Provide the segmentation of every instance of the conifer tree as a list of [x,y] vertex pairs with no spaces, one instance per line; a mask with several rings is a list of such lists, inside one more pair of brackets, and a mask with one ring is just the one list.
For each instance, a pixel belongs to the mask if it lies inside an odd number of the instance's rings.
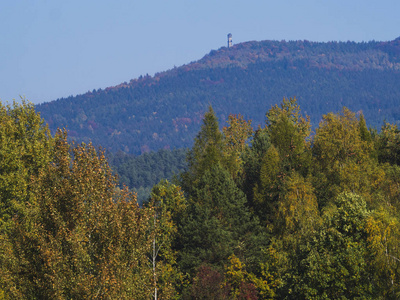
[[273,145],[268,148],[263,159],[259,175],[259,182],[255,184],[253,194],[254,192],[254,208],[256,213],[262,221],[267,221],[272,222],[271,216],[275,214],[276,210],[277,201],[279,197],[279,194],[282,189],[281,186],[284,182],[284,178],[285,174],[280,171],[281,163],[277,149]]
[[260,175],[262,164],[264,157],[268,150],[271,145],[268,133],[266,128],[259,127],[255,132],[253,138],[251,142],[251,146],[245,149],[243,156],[245,177],[242,190],[245,192],[250,207],[255,211],[259,208],[255,208],[257,204],[255,199],[254,192],[261,184],[260,179]]
[[196,269],[204,263],[222,269],[231,254],[235,254],[250,268],[256,268],[260,261],[260,250],[267,243],[267,239],[260,226],[257,219],[252,216],[246,206],[246,198],[244,194],[237,186],[228,172],[219,165],[216,165],[207,170],[189,196],[189,203],[186,215],[182,220],[180,227],[181,238],[180,243],[180,257],[179,262],[183,271],[193,275]]
[[[256,265],[254,256],[248,253],[254,251],[259,251],[260,247],[250,250],[245,246],[254,243],[265,243],[266,241],[261,238],[257,240],[260,235],[260,227],[257,219],[252,217],[246,205],[246,196],[239,188],[232,177],[224,152],[223,136],[219,130],[217,120],[211,107],[204,117],[204,123],[197,137],[189,156],[189,169],[182,177],[183,187],[188,199],[188,206],[185,217],[181,221],[180,259],[179,260],[182,270],[194,275],[194,270],[204,262],[221,268],[232,253],[245,258],[244,262],[250,267]],[[246,259],[253,260],[249,263]]]
[[360,136],[362,140],[368,142],[372,142],[372,138],[371,134],[368,129],[366,123],[365,119],[363,114],[361,113],[359,117],[359,128]]
[[209,168],[218,164],[222,164],[223,160],[223,136],[219,129],[219,126],[217,118],[211,106],[210,105],[208,112],[205,113],[203,123],[199,132],[195,139],[193,148],[189,152],[188,158],[189,168],[188,173],[195,178],[200,178]]

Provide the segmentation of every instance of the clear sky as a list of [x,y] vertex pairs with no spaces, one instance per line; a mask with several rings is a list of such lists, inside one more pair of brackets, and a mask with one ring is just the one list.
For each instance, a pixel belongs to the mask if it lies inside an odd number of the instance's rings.
[[400,36],[400,0],[247,0],[243,1],[233,0],[106,0],[0,0],[0,100],[4,102],[24,96],[36,104],[87,92],[91,90],[115,85],[143,75],[164,71],[199,59],[212,50],[225,46],[227,33],[232,33],[234,43],[257,40],[364,41],[390,41]]

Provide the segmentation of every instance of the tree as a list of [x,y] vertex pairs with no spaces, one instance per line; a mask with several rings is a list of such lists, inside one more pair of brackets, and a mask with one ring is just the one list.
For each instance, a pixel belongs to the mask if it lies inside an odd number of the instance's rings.
[[266,115],[267,119],[267,125],[272,144],[276,147],[279,153],[282,164],[283,171],[287,173],[293,170],[306,172],[308,165],[306,152],[307,146],[306,138],[309,136],[311,127],[309,117],[305,118],[301,116],[300,108],[295,97],[288,99],[284,98],[281,107],[275,106],[270,109]]
[[252,217],[246,205],[246,199],[244,193],[238,188],[228,172],[219,165],[215,165],[208,169],[199,180],[197,185],[189,196],[186,216],[181,221],[180,228],[181,236],[179,253],[180,257],[179,261],[182,271],[194,275],[194,270],[204,263],[217,267],[222,268],[227,261],[229,256],[234,253],[250,267],[258,266],[258,259],[256,254],[260,251],[262,245],[266,243],[266,237],[263,235],[257,219]]
[[14,102],[13,105],[3,105],[0,101],[0,211],[0,230],[3,231],[7,227],[10,220],[16,215],[21,216],[25,214],[26,206],[33,203],[33,197],[31,179],[37,177],[40,171],[50,162],[53,144],[53,139],[47,126],[34,109],[34,105],[23,99],[21,104]]
[[227,123],[228,122],[229,126],[222,128],[224,139],[224,148],[223,152],[226,159],[228,163],[228,169],[233,179],[237,182],[241,184],[243,180],[244,172],[243,155],[247,147],[248,147],[247,142],[252,134],[253,130],[251,126],[251,120],[249,121],[244,120],[242,115],[229,115]]
[[200,266],[189,291],[186,295],[184,295],[183,299],[202,299],[206,300],[210,299],[229,299],[229,288],[222,285],[224,280],[223,275],[217,270],[207,265]]
[[280,108],[276,105],[270,109],[267,115],[267,129],[272,145],[264,154],[259,174],[259,181],[254,186],[253,192],[254,196],[254,203],[257,211],[262,214],[259,219],[266,220],[269,224],[273,221],[271,216],[276,215],[276,210],[287,179],[293,174],[297,172],[304,176],[307,175],[310,161],[310,153],[308,145],[307,138],[310,133],[310,124],[309,120],[301,116],[300,109],[296,102],[296,98],[292,98],[288,99],[284,98]]
[[333,199],[344,190],[362,195],[367,199],[372,192],[375,179],[382,178],[382,175],[373,157],[373,146],[372,142],[363,139],[360,130],[362,121],[358,120],[355,114],[346,108],[343,108],[340,114],[336,114],[330,113],[324,116],[319,126],[316,130],[312,148],[314,163],[314,181],[316,189],[316,193],[321,207]]
[[173,247],[176,242],[177,236],[177,223],[184,213],[187,206],[186,200],[180,187],[170,183],[165,180],[153,187],[150,198],[146,205],[153,209],[153,215],[150,221],[149,227],[151,240],[152,240],[151,251],[149,251],[149,256],[153,278],[153,299],[171,299],[177,296],[177,287],[182,284],[183,276],[178,267],[176,262],[177,254]]
[[399,220],[393,213],[392,207],[386,207],[382,206],[377,210],[376,210],[367,218],[366,225],[367,238],[369,250],[371,251],[371,257],[370,264],[371,268],[370,273],[376,288],[377,293],[387,299],[397,299],[400,295],[400,286],[399,282],[400,270],[400,249],[399,245],[400,233],[400,227]]
[[230,288],[230,299],[246,299],[250,300],[254,299],[258,299],[258,294],[255,286],[253,281],[257,281],[254,274],[248,273],[245,268],[245,264],[243,264],[234,254],[229,257],[229,264],[225,268],[225,281],[224,285],[226,288]]
[[318,162],[321,168],[326,169],[333,168],[337,161],[342,164],[349,160],[361,161],[366,158],[368,148],[367,144],[362,140],[359,125],[360,122],[354,113],[344,107],[339,114],[330,113],[323,116],[323,119],[316,130],[316,134],[314,139],[313,148],[314,155],[318,158]]
[[363,114],[361,113],[359,117],[359,129],[361,140],[368,142],[372,142],[372,138],[371,134],[366,125],[366,122]]
[[292,234],[296,236],[302,235],[303,236],[312,232],[317,228],[320,223],[320,219],[317,200],[310,179],[305,179],[300,175],[295,173],[287,180],[284,191],[282,192],[281,201],[278,203],[277,214],[274,221],[275,225],[275,230],[281,234],[284,234],[286,237]]
[[223,136],[219,129],[218,121],[211,106],[210,105],[208,112],[204,116],[203,124],[200,131],[195,139],[193,148],[189,152],[188,157],[189,169],[187,173],[189,175],[193,178],[199,178],[208,170],[213,166],[223,163]]
[[110,299],[147,298],[148,294],[146,289],[147,281],[146,253],[150,246],[150,240],[147,233],[151,209],[140,209],[133,194],[126,190],[118,190],[110,169],[102,152],[98,153],[91,144],[72,147],[67,143],[65,133],[57,132],[52,162],[40,171],[37,178],[32,182],[34,199],[24,215],[15,216],[9,235],[2,237],[1,271],[6,293],[12,298],[47,299],[95,298]]
[[365,200],[356,194],[343,192],[334,201],[335,206],[327,210],[323,217],[323,225],[313,234],[303,239],[296,250],[296,254],[291,257],[292,265],[285,276],[286,285],[280,289],[281,297],[289,299],[353,299],[357,298],[370,299],[374,296],[368,265],[369,256],[366,236],[365,225],[370,213],[367,209]]
[[380,162],[387,162],[391,164],[395,164],[400,165],[400,131],[396,124],[390,124],[385,122],[381,129],[381,131],[378,136],[377,141],[377,145],[378,157]]
[[243,154],[244,168],[245,177],[242,189],[245,193],[250,207],[256,211],[257,211],[255,198],[254,193],[258,188],[261,184],[260,179],[260,172],[262,167],[262,163],[266,153],[271,145],[268,133],[266,128],[259,128],[255,132],[250,147],[246,148]]
[[264,156],[259,175],[259,183],[255,184],[253,193],[254,195],[254,208],[261,220],[265,221],[272,222],[271,216],[275,213],[277,203],[283,182],[286,174],[281,173],[280,164],[281,163],[277,149],[273,146],[270,146]]

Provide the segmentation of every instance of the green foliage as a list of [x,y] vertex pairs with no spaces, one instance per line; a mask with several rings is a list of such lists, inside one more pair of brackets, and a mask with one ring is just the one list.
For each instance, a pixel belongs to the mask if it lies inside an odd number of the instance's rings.
[[222,129],[224,138],[224,148],[223,152],[224,156],[227,161],[227,166],[230,173],[233,178],[238,184],[242,184],[244,177],[244,168],[243,155],[245,151],[248,147],[248,141],[252,135],[253,131],[251,125],[251,120],[249,121],[244,120],[242,115],[229,115],[228,122],[229,126]]
[[309,117],[305,118],[301,116],[300,108],[295,98],[285,99],[284,97],[281,107],[275,106],[268,111],[267,116],[267,125],[272,144],[278,149],[281,162],[281,171],[285,173],[289,173],[295,170],[298,171],[302,170],[308,166],[307,160],[306,149],[307,144],[306,140],[310,133],[311,127]]
[[278,185],[282,183],[282,179],[283,174],[280,174],[280,160],[278,152],[274,146],[270,146],[264,156],[259,174],[259,184],[256,183],[254,189],[254,208],[257,212],[261,220],[267,220],[271,221],[271,216],[274,212],[276,208],[276,201],[279,196],[280,186]]
[[187,165],[186,160],[187,149],[175,149],[171,151],[162,149],[156,152],[145,153],[141,155],[137,156],[120,152],[114,154],[110,153],[107,155],[110,165],[115,173],[118,175],[119,181],[121,187],[124,185],[137,192],[137,197],[140,204],[149,198],[152,187],[164,179],[171,180],[185,170]]
[[37,109],[49,124],[53,133],[59,128],[68,127],[71,140],[88,142],[89,140],[115,152],[119,150],[136,155],[165,148],[190,148],[201,125],[201,117],[207,110],[207,106],[211,103],[221,123],[227,121],[230,113],[243,115],[247,119],[252,119],[255,127],[259,124],[263,124],[266,109],[272,106],[284,96],[296,95],[304,112],[311,116],[312,123],[316,128],[323,114],[332,111],[339,111],[343,105],[354,111],[362,110],[371,127],[379,128],[384,119],[393,124],[400,119],[399,98],[400,100],[399,48],[398,41],[358,43],[348,42],[338,42],[320,43],[305,41],[254,41],[237,45],[228,51],[224,48],[214,51],[200,60],[168,71],[157,74],[153,77],[145,76],[117,86],[38,105]]
[[179,186],[171,184],[167,181],[162,181],[153,187],[150,198],[146,205],[153,209],[153,215],[150,221],[149,228],[151,232],[152,246],[149,254],[153,278],[154,298],[160,297],[162,299],[172,299],[176,297],[178,292],[177,289],[183,284],[184,278],[178,267],[176,262],[177,252],[173,250],[173,246],[176,242],[178,232],[177,223],[186,210],[187,204],[182,191]]
[[370,263],[371,267],[370,273],[377,288],[378,294],[383,296],[386,299],[395,299],[399,297],[400,293],[400,286],[399,282],[400,270],[400,249],[399,245],[400,233],[400,228],[399,219],[395,215],[390,207],[382,207],[375,211],[368,217],[366,225],[366,231],[368,235],[367,239],[369,248],[372,254]]
[[361,137],[366,134],[359,131],[364,127],[360,125],[362,119],[358,120],[355,114],[346,108],[343,108],[339,114],[330,113],[324,116],[319,126],[316,130],[316,134],[313,141],[314,172],[317,195],[322,206],[334,199],[338,194],[344,190],[358,193],[367,197],[371,192],[372,183],[373,178],[379,177],[379,170],[376,169],[376,162],[373,158],[374,149],[373,143]]
[[264,157],[270,146],[270,141],[268,133],[265,127],[264,129],[259,128],[255,132],[250,147],[246,148],[243,154],[244,167],[245,179],[243,185],[243,190],[245,193],[250,206],[253,207],[255,206],[254,194],[254,190],[258,190],[256,186],[261,186],[260,177],[260,173]]
[[275,225],[275,230],[281,234],[287,235],[294,234],[305,235],[315,230],[320,223],[320,219],[317,200],[311,182],[310,178],[304,179],[301,175],[294,173],[286,182],[285,187],[278,205],[277,214],[274,219]]
[[343,108],[342,112],[339,114],[330,113],[324,116],[316,132],[313,148],[314,153],[319,159],[319,163],[323,169],[333,168],[336,162],[343,163],[350,159],[353,160],[359,161],[364,158],[366,150],[368,150],[366,143],[362,140],[359,128],[359,120],[357,120],[356,115],[347,108]]
[[[181,177],[181,187],[164,180],[154,185],[144,205],[139,207],[134,193],[119,187],[104,155],[90,144],[70,145],[66,133],[59,131],[53,139],[30,104],[1,107],[0,181],[2,227],[0,233],[0,298],[11,299],[226,299],[398,299],[400,295],[400,246],[400,169],[397,159],[399,133],[396,125],[385,123],[380,134],[367,129],[365,118],[345,108],[340,112],[325,114],[314,136],[309,137],[310,125],[294,99],[284,99],[280,106],[274,106],[267,114],[267,126],[252,133],[250,122],[239,116],[229,116],[229,125],[220,131],[216,115],[211,107],[204,117],[203,125],[188,156],[188,167]],[[177,165],[171,152],[161,152],[135,157],[135,165],[128,155],[119,153],[112,158],[120,168],[122,177],[149,183],[153,178],[150,171],[170,168]],[[145,173],[146,180],[138,178]],[[140,173],[139,168],[148,168]]]
[[258,294],[256,290],[256,285],[252,283],[256,280],[254,274],[248,273],[245,268],[245,264],[241,264],[243,263],[234,255],[229,256],[229,265],[226,266],[225,275],[225,281],[224,285],[230,288],[230,299],[258,299]]
[[34,203],[31,183],[31,179],[37,177],[39,172],[50,162],[53,143],[53,140],[47,127],[39,115],[35,113],[34,106],[23,99],[21,104],[14,102],[13,105],[3,105],[0,101],[0,210],[0,227],[2,231],[7,225],[11,218],[17,215],[21,216],[25,214],[26,205]]
[[357,194],[344,193],[338,196],[335,202],[336,206],[333,210],[323,216],[324,223],[314,234],[306,238],[299,246],[291,268],[286,276],[286,281],[291,285],[281,289],[282,296],[291,299],[353,299],[357,298],[364,299],[373,299],[372,285],[367,267],[368,257],[365,226],[369,213],[366,207],[366,202]]
[[218,121],[211,106],[210,106],[208,112],[204,116],[203,124],[199,133],[195,139],[194,146],[189,152],[188,158],[189,172],[195,177],[199,178],[208,170],[215,165],[221,164],[223,161],[223,136],[219,129]]
[[310,133],[310,125],[309,120],[302,117],[300,110],[295,98],[287,99],[284,98],[280,107],[276,106],[272,107],[267,114],[267,129],[272,145],[268,149],[264,155],[259,173],[259,180],[254,187],[254,206],[261,220],[265,220],[269,223],[273,222],[272,217],[276,212],[278,206],[277,202],[281,197],[286,181],[293,173],[298,172],[307,175],[310,161],[307,138]]
[[83,145],[72,148],[66,141],[66,134],[60,132],[56,137],[52,162],[40,171],[38,178],[34,180],[34,202],[28,209],[25,217],[19,216],[14,219],[9,235],[2,237],[2,251],[1,262],[5,291],[10,297],[20,299],[43,299],[98,298],[102,299],[113,298],[144,298],[149,292],[145,289],[147,269],[143,267],[147,259],[145,254],[150,242],[146,233],[150,210],[142,210],[138,207],[135,197],[126,190],[117,190],[115,180],[103,154],[96,152],[92,145]]
[[390,124],[385,122],[381,129],[381,131],[377,139],[378,157],[380,162],[387,162],[391,164],[395,164],[400,165],[400,131],[396,124]]
[[367,127],[365,119],[363,114],[360,114],[359,119],[359,129],[361,140],[368,142],[372,142],[372,136],[370,132]]
[[223,136],[219,129],[218,121],[211,106],[210,106],[208,111],[204,116],[203,124],[195,140],[193,148],[188,151],[187,159],[188,165],[188,170],[182,174],[182,185],[185,191],[190,194],[204,174],[212,168],[216,166],[226,166],[226,162],[223,151]]
[[251,215],[246,206],[246,198],[242,191],[238,188],[228,172],[218,165],[216,165],[207,170],[201,178],[195,188],[189,196],[189,204],[186,218],[182,220],[180,262],[182,269],[193,274],[193,270],[198,267],[203,263],[207,263],[222,268],[227,261],[229,256],[234,253],[250,265],[254,265],[257,258],[248,256],[249,253],[258,251],[257,249],[263,243],[262,239],[258,240],[255,236],[261,236],[259,224]]

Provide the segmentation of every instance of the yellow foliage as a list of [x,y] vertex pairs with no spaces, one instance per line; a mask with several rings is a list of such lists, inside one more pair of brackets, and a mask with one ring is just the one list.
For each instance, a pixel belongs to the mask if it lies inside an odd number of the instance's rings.
[[242,269],[246,266],[233,254],[229,257],[230,265],[227,266],[226,271],[226,280],[235,290],[237,293],[240,283],[245,281],[248,277],[248,273],[244,270]]
[[376,211],[367,219],[366,228],[368,235],[367,241],[368,241],[372,250],[378,255],[390,255],[389,251],[400,251],[400,246],[397,239],[400,235],[400,226],[399,222],[397,218],[389,215],[389,213],[382,209]]
[[277,274],[274,270],[276,269],[276,265],[279,259],[277,251],[271,246],[264,251],[267,257],[267,261],[261,264],[261,276],[258,277],[252,273],[248,273],[245,268],[245,264],[242,263],[239,258],[234,255],[234,254],[229,257],[230,264],[226,267],[224,286],[228,285],[232,289],[231,294],[232,299],[236,299],[240,292],[240,285],[245,282],[253,284],[256,288],[261,299],[274,299],[276,296],[276,290],[282,282],[278,279]]
[[277,223],[280,228],[276,228],[281,232],[292,233],[296,231],[304,233],[304,231],[314,228],[316,225],[320,223],[320,219],[316,197],[313,192],[313,188],[310,182],[299,175],[296,172],[288,181],[286,187],[286,192],[279,204],[278,210]]
[[398,219],[394,216],[386,209],[380,208],[379,210],[375,211],[367,220],[365,228],[368,235],[367,239],[372,256],[371,264],[374,269],[374,275],[383,283],[388,294],[400,288],[400,246],[399,242],[400,238],[400,225]]
[[277,270],[278,266],[280,262],[280,256],[274,246],[270,245],[266,250],[265,253],[267,256],[267,260],[261,264],[261,277],[257,277],[252,274],[252,281],[255,285],[259,292],[261,299],[276,299],[276,291],[278,287],[282,284],[282,280],[279,278]]
[[246,143],[252,134],[253,130],[251,126],[251,120],[247,121],[243,119],[243,116],[239,114],[240,115],[229,115],[228,121],[229,126],[222,129],[224,137],[224,145],[223,154],[228,165],[228,169],[235,180],[239,177],[243,175],[243,162],[241,157],[247,145]]

